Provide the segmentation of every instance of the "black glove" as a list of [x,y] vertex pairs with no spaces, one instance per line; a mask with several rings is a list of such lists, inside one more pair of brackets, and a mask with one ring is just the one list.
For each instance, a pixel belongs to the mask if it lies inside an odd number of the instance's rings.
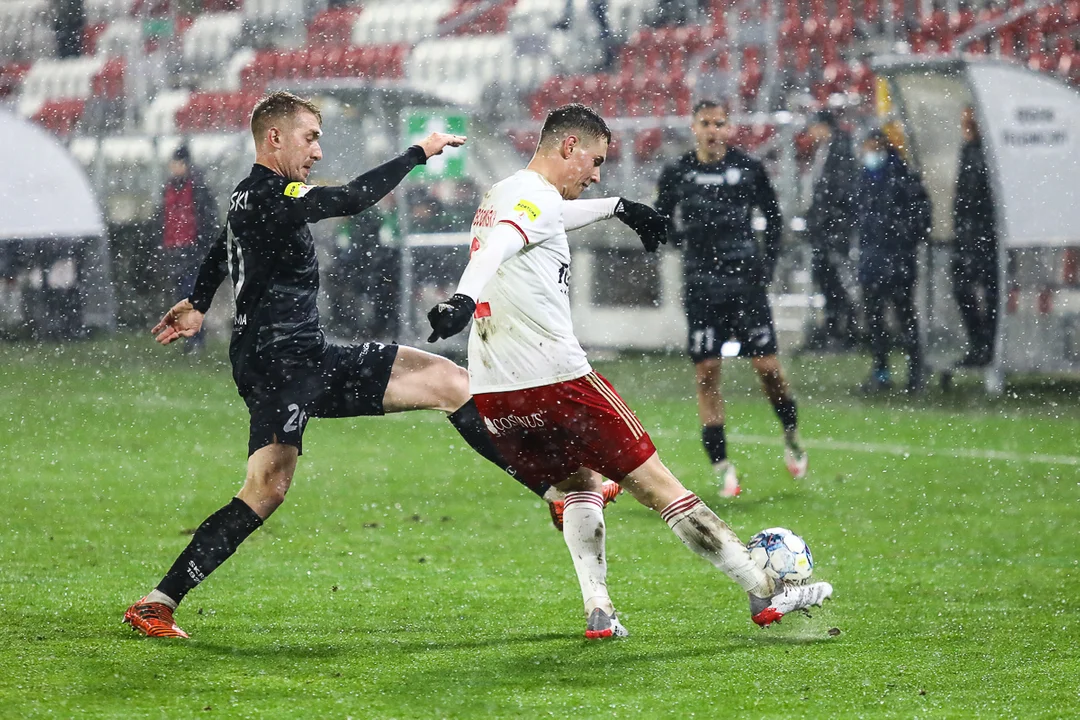
[[655,252],[661,244],[666,244],[668,239],[668,218],[660,214],[654,209],[647,205],[620,198],[614,212],[614,216],[631,228],[640,238],[646,250],[650,252]]
[[427,342],[432,343],[441,338],[449,338],[463,330],[467,325],[476,308],[475,302],[467,296],[462,294],[455,294],[449,299],[433,307],[428,313],[428,319],[433,331]]

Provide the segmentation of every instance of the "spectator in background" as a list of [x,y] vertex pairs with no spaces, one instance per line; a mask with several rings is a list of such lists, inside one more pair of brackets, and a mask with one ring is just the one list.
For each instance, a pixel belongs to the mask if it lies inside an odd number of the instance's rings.
[[973,108],[968,105],[960,116],[963,139],[954,199],[954,222],[955,244],[952,262],[953,288],[968,338],[968,350],[958,364],[962,367],[982,367],[991,362],[996,333],[999,296],[998,283],[998,248],[993,203],[988,173],[979,130]]
[[914,303],[914,290],[917,278],[916,265],[918,243],[927,239],[930,226],[930,209],[928,197],[919,177],[910,169],[882,131],[874,130],[863,141],[861,155],[863,167],[858,194],[857,217],[860,242],[858,277],[862,290],[873,363],[870,377],[863,386],[864,391],[873,392],[891,389],[892,385],[888,359],[890,340],[885,321],[885,305],[892,304],[900,326],[900,345],[908,358],[907,392],[920,392],[925,387],[925,372],[922,361],[918,327]]
[[[189,297],[192,292],[200,263],[217,233],[217,209],[213,197],[200,172],[192,164],[188,147],[183,143],[174,152],[168,167],[170,176],[166,182],[161,212],[163,258],[168,279],[168,292],[174,302]],[[202,345],[204,337],[201,331],[186,342],[185,351],[197,350]]]
[[812,194],[807,216],[807,239],[811,249],[811,277],[824,296],[825,326],[815,331],[807,342],[806,350],[823,350],[833,344],[845,350],[854,347],[857,330],[853,303],[845,287],[838,269],[849,255],[854,223],[856,184],[858,173],[850,134],[841,128],[834,114],[827,109],[816,114],[807,130],[817,146],[811,171]]

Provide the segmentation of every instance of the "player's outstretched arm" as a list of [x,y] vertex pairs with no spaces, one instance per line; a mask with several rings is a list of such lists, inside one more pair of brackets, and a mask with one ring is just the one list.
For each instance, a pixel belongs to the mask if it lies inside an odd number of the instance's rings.
[[442,133],[433,133],[397,157],[359,176],[343,186],[308,186],[301,183],[291,183],[286,187],[284,196],[278,198],[287,217],[300,222],[316,222],[326,218],[355,215],[373,206],[400,184],[413,168],[424,163],[431,157],[442,153],[446,147],[458,147],[465,143],[466,137]]
[[667,243],[669,220],[650,206],[620,197],[613,214],[617,218],[627,225],[638,235],[647,251],[654,252],[658,249],[659,245]]
[[157,342],[166,345],[182,337],[191,337],[198,333],[203,324],[204,314],[194,308],[189,300],[185,299],[174,305],[151,331],[156,337]]

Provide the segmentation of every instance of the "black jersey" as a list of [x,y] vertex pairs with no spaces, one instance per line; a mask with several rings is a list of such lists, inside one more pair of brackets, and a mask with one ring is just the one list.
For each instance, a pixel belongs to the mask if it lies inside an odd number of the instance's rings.
[[[715,163],[702,163],[692,151],[665,168],[659,181],[657,211],[672,218],[675,226],[673,235],[677,243],[684,247],[684,270],[687,286],[712,295],[738,292],[767,285],[772,276],[780,248],[782,218],[775,192],[762,164],[757,160],[734,148],[728,148],[723,158]],[[764,248],[760,245],[752,226],[752,211],[756,206],[767,220]]]
[[357,214],[374,205],[404,179],[408,172],[427,158],[421,147],[412,145],[405,153],[341,186],[314,186],[292,181],[256,163],[249,176],[239,183],[231,195],[227,222],[203,262],[190,300],[195,309],[205,313],[209,308],[216,290],[227,274],[231,278],[236,308],[230,347],[234,378],[242,393],[265,372],[270,361],[282,359],[311,362],[321,356],[326,344],[317,309],[319,273],[314,242],[307,224],[327,218]]

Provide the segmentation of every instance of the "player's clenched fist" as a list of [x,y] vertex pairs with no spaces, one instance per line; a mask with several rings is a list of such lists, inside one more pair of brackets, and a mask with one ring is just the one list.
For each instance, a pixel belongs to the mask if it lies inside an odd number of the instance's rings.
[[433,331],[427,342],[434,342],[441,338],[448,338],[462,331],[467,325],[476,307],[475,302],[469,297],[460,293],[454,295],[448,300],[438,304],[431,309],[428,314],[428,319]]
[[668,219],[650,206],[625,199],[620,198],[614,212],[614,216],[631,228],[638,235],[647,251],[652,252],[656,251],[660,244],[667,243]]
[[445,147],[458,147],[462,145],[466,142],[466,136],[456,135],[444,133],[434,132],[417,144],[423,149],[428,158],[442,153]]

